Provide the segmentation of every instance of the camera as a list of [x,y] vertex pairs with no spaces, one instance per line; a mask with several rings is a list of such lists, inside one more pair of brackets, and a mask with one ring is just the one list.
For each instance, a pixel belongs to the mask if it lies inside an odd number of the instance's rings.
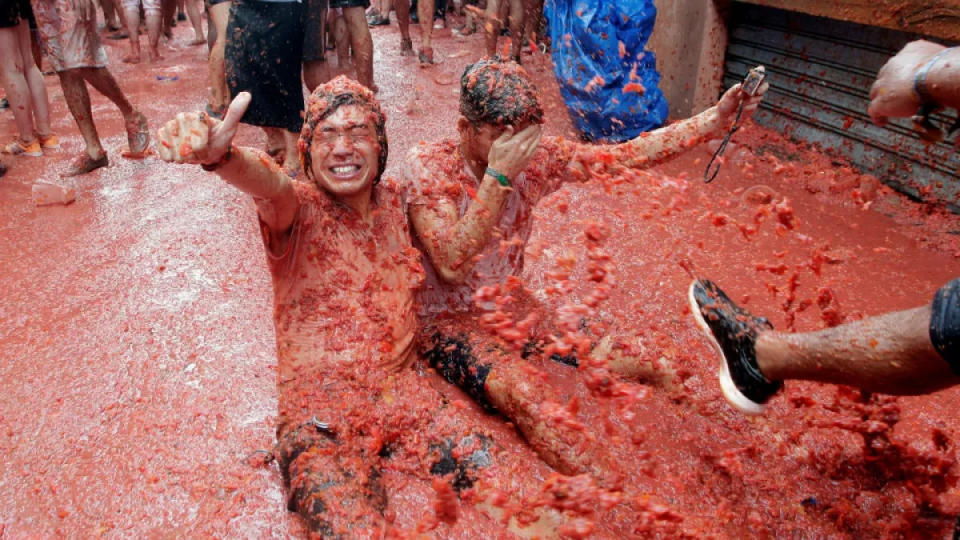
[[765,79],[765,69],[762,65],[757,67],[750,69],[740,88],[750,96],[754,96]]

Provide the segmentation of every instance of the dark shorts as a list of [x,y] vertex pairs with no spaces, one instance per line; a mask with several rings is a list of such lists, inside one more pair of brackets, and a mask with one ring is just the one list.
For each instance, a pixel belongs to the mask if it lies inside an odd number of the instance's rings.
[[316,61],[323,61],[325,57],[326,27],[328,4],[328,0],[306,0],[306,6],[304,16],[304,29],[303,62]]
[[232,0],[207,0],[207,4],[210,6],[217,5],[225,2],[229,2]]
[[458,386],[476,402],[489,411],[495,410],[486,395],[484,385],[491,368],[490,364],[482,362],[475,351],[466,334],[451,336],[445,335],[429,329],[425,334],[420,336],[419,352],[438,373],[441,377]]
[[0,28],[12,28],[18,26],[22,18],[28,20],[32,19],[32,11],[28,0],[0,0],[2,7],[0,7]]
[[301,78],[303,35],[303,4],[296,2],[262,2],[254,0],[235,0],[232,5],[226,35],[225,63],[227,84],[232,98],[244,91],[252,93],[252,101],[241,121],[250,125],[279,128],[298,133],[301,129],[304,101]]
[[931,308],[930,339],[932,344],[956,375],[960,376],[960,278],[956,278],[945,285],[936,292]]
[[365,9],[370,6],[369,0],[330,0],[330,8],[342,8],[357,7],[361,7]]

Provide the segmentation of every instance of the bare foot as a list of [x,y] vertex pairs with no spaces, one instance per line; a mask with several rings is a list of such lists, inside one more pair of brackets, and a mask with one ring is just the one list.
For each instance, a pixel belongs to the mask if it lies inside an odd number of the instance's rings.
[[188,43],[189,46],[195,46],[205,44],[207,43],[207,40],[199,36],[198,35],[195,39],[189,42]]
[[163,58],[160,54],[157,48],[148,49],[148,59],[151,63],[155,63],[163,60]]
[[126,56],[121,60],[125,63],[132,64],[137,64],[141,62],[141,59],[139,54],[131,54]]

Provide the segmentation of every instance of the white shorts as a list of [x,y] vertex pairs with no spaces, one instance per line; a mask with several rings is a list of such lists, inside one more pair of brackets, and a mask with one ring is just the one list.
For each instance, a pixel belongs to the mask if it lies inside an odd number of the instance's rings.
[[144,11],[161,11],[161,0],[122,0],[122,5],[125,10],[138,8],[141,3],[143,4]]

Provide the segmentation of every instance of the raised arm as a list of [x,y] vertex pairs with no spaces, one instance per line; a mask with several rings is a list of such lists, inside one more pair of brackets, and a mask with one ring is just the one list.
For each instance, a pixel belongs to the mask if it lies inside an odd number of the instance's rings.
[[[474,258],[487,244],[501,216],[503,204],[512,188],[503,186],[498,178],[485,172],[476,194],[463,216],[459,216],[456,201],[445,199],[411,204],[409,210],[414,232],[423,244],[434,267],[441,279],[451,283],[462,283],[475,264]],[[488,167],[510,180],[515,179],[526,167],[537,148],[541,134],[540,125],[532,125],[515,134],[510,127],[492,144],[488,159]]]
[[200,164],[215,172],[227,182],[255,198],[261,219],[276,236],[289,230],[296,216],[298,202],[290,177],[283,173],[269,157],[254,149],[233,147],[232,142],[251,98],[249,93],[242,92],[231,103],[222,122],[202,113],[180,113],[157,131],[159,157],[167,162]]
[[[721,136],[734,124],[741,102],[744,106],[740,122],[747,120],[762,100],[764,94],[769,87],[768,83],[763,83],[758,89],[755,95],[751,96],[741,90],[741,85],[737,84],[726,91],[716,105],[697,115],[644,134],[624,143],[600,147],[591,149],[586,145],[577,152],[575,167],[587,170],[591,169],[594,154],[601,150],[609,151],[615,158],[617,163],[633,168],[645,168],[670,158],[709,139]],[[571,178],[583,178],[582,174]]]
[[919,83],[921,92],[926,92],[928,98],[941,106],[960,109],[960,48],[948,49],[942,45],[922,40],[918,40],[909,43],[882,66],[871,89],[868,111],[873,121],[879,125],[884,125],[889,117],[908,117],[916,114],[921,104],[921,97],[917,92],[917,78],[919,72],[926,66],[926,71]]

